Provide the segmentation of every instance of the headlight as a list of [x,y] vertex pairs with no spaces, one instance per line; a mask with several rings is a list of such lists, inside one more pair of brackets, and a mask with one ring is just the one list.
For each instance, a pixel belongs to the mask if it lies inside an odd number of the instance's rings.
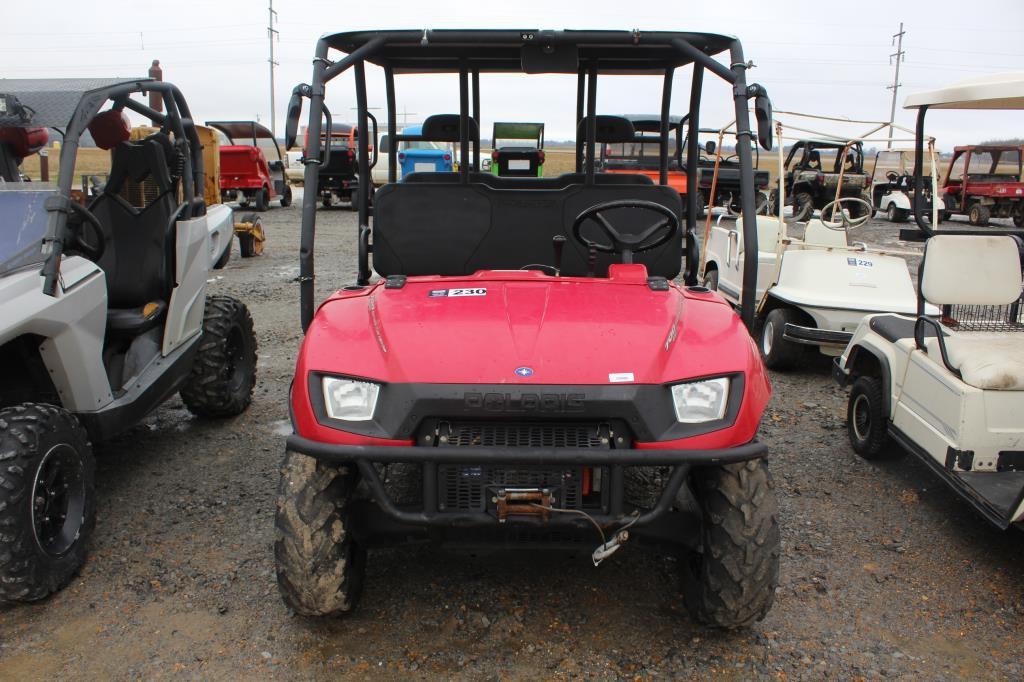
[[322,380],[323,395],[327,413],[330,418],[348,421],[367,421],[372,419],[380,388],[379,384],[325,376]]
[[697,423],[722,419],[726,411],[728,400],[730,380],[726,377],[678,384],[671,386],[672,396],[678,421],[684,423]]

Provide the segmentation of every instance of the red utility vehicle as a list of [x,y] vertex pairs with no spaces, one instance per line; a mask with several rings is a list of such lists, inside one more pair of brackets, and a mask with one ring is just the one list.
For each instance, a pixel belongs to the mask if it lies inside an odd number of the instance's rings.
[[[660,134],[661,120],[659,115],[628,115],[623,117],[631,122],[636,132],[636,137],[633,141],[602,145],[600,163],[602,172],[614,174],[638,174],[646,176],[653,182],[658,183],[660,174]],[[686,119],[678,116],[669,116],[669,127],[670,144],[675,148],[667,159],[667,184],[681,195],[686,195],[686,174],[683,168],[683,127]]]
[[292,195],[285,171],[286,160],[270,130],[255,121],[207,121],[206,125],[217,130],[226,136],[228,143],[220,145],[220,188],[224,202],[238,200],[240,206],[245,207],[251,203],[256,211],[265,211],[272,200],[279,200],[281,207],[287,207],[291,204]]
[[[777,505],[763,445],[755,437],[770,391],[767,373],[747,330],[753,319],[753,296],[743,300],[743,319],[716,293],[697,285],[697,243],[693,202],[684,218],[681,197],[663,177],[595,172],[596,145],[635,140],[636,131],[628,118],[596,115],[596,91],[601,73],[658,79],[667,113],[674,69],[694,65],[690,117],[698,115],[704,70],[731,83],[739,137],[749,140],[748,99],[754,99],[761,145],[771,148],[771,108],[763,87],[746,83],[746,62],[738,39],[713,34],[617,31],[410,30],[352,32],[321,37],[311,86],[298,85],[289,104],[287,144],[295,139],[304,95],[311,100],[305,158],[319,158],[324,95],[328,81],[353,66],[358,113],[359,253],[357,279],[314,309],[317,172],[307,164],[300,257],[301,320],[305,331],[289,400],[294,433],[288,438],[277,503],[275,555],[279,588],[290,609],[309,617],[351,612],[359,596],[369,547],[419,542],[528,547],[587,547],[596,566],[627,543],[680,553],[686,606],[697,620],[717,628],[749,625],[769,612],[777,585],[780,541]],[[501,177],[479,171],[479,87],[483,76],[559,73],[577,89],[577,169],[557,177]],[[415,172],[397,182],[396,144],[389,147],[389,182],[376,192],[370,221],[370,156],[365,64],[381,67],[390,104],[388,135],[396,135],[395,73],[458,74],[460,113],[430,116],[423,122],[423,138],[459,144],[459,172]],[[747,250],[758,252],[750,145],[738,145]],[[756,259],[748,259],[747,278],[756,277]],[[660,143],[662,168],[670,147]],[[695,154],[687,173],[695,178]]]
[[1011,218],[1017,227],[1024,226],[1024,172],[1022,165],[1024,145],[973,145],[955,148],[953,157],[947,168],[942,194],[945,207],[944,217],[954,214],[966,214],[971,225],[986,226],[991,218]]

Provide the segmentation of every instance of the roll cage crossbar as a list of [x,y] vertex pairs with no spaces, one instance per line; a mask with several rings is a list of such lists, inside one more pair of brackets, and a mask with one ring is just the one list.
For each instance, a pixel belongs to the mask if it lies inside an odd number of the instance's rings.
[[[174,215],[181,219],[189,219],[205,215],[204,189],[204,166],[202,148],[189,107],[181,91],[171,83],[143,79],[84,92],[64,132],[60,155],[57,194],[48,201],[47,255],[40,273],[44,277],[43,293],[55,297],[60,277],[60,265],[67,234],[66,225],[72,199],[70,194],[74,178],[75,162],[81,137],[93,118],[107,101],[112,101],[115,108],[126,108],[148,119],[156,125],[167,130],[186,145],[188,153],[183,155],[181,183],[183,198]],[[132,99],[130,95],[157,92],[162,95],[166,113],[159,112],[140,101]]]
[[[704,73],[708,71],[732,85],[740,167],[744,239],[756,246],[757,233],[755,211],[748,98],[758,99],[758,133],[764,147],[771,148],[770,106],[763,86],[747,84],[747,64],[739,39],[714,34],[628,31],[450,30],[417,31],[368,31],[325,35],[317,41],[311,84],[295,86],[290,103],[286,148],[294,144],[303,97],[310,101],[304,161],[304,191],[300,248],[300,309],[302,329],[306,331],[314,316],[315,243],[317,170],[326,84],[349,69],[353,69],[358,115],[358,257],[357,284],[366,285],[370,277],[370,157],[365,65],[369,62],[384,69],[388,139],[396,141],[395,76],[406,73],[457,73],[459,80],[459,182],[468,184],[470,169],[480,169],[479,138],[470,140],[470,118],[480,127],[480,73],[573,73],[577,74],[576,124],[587,121],[586,135],[576,137],[576,172],[584,174],[585,184],[595,183],[596,145],[596,96],[599,74],[661,75],[663,79],[659,134],[659,184],[668,185],[671,99],[675,69],[692,64],[693,68],[687,117],[691,126],[697,128]],[[687,169],[685,283],[695,286],[699,264],[695,233],[697,209],[697,135],[688,140]],[[749,329],[753,327],[755,301],[752,293],[741,301],[741,317]],[[751,259],[744,271],[744,291],[755,291],[757,263]],[[396,181],[396,144],[389,145],[389,182]],[[729,66],[712,57],[728,50]],[[332,49],[345,54],[334,62],[329,58]]]

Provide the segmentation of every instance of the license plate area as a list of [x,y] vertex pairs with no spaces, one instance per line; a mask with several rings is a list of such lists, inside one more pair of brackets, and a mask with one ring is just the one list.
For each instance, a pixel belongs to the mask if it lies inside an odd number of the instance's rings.
[[528,159],[509,159],[508,166],[509,170],[516,170],[525,171],[530,170],[531,166],[531,161]]

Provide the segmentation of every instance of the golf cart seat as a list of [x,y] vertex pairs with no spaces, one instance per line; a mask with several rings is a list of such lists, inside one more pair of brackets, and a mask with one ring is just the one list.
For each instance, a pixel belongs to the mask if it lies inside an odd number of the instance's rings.
[[964,383],[980,389],[1024,391],[1024,323],[1021,319],[1022,277],[1017,240],[1010,236],[938,235],[927,240],[921,275],[921,293],[926,301],[944,307],[941,324],[944,335],[927,339],[924,346],[930,358],[960,376]]
[[849,245],[847,239],[847,234],[845,230],[838,230],[827,227],[821,219],[814,218],[807,222],[805,232],[804,241],[809,244],[828,246],[839,248],[847,248]]
[[[159,132],[137,142],[124,141],[114,146],[109,180],[88,208],[107,229],[106,247],[98,263],[106,274],[108,299],[108,329],[135,336],[157,325],[163,316],[173,283],[174,261],[174,217],[178,210],[177,184],[171,177],[165,150],[173,148],[167,134]],[[127,192],[133,201],[124,198],[125,190],[134,186],[144,186],[144,192]]]

